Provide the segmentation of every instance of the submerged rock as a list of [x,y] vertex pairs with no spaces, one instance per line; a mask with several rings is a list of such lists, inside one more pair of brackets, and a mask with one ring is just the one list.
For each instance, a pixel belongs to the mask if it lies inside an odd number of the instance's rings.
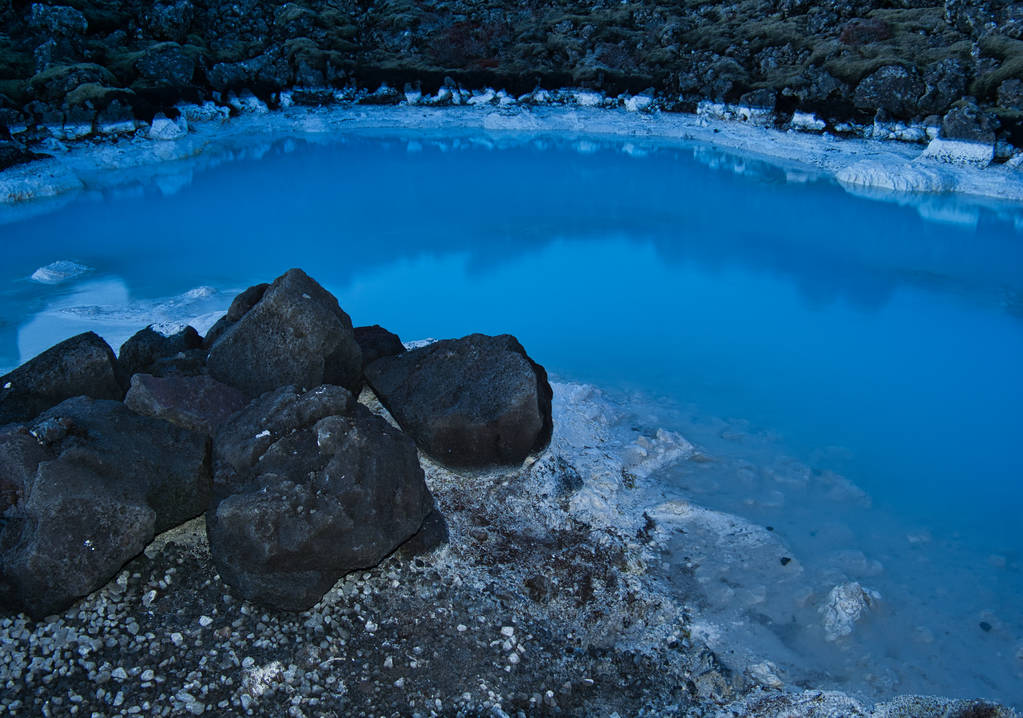
[[93,332],[87,332],[66,340],[45,351],[0,379],[0,424],[29,420],[46,410],[69,398],[83,395],[98,399],[120,400],[123,396],[123,389],[118,381],[117,364],[113,352],[106,342]]
[[[335,297],[299,269],[291,269],[263,291],[246,290],[236,301],[244,299],[239,306],[232,304],[231,311],[239,316],[226,330],[214,327],[219,333],[210,350],[207,365],[211,376],[254,396],[289,384],[308,389],[323,384],[335,384],[357,393],[361,385],[362,357],[349,316],[341,309]],[[253,299],[250,308],[243,306]]]
[[551,389],[544,369],[530,359],[518,341],[510,335],[490,336],[475,334],[456,340],[445,340],[396,356],[379,359],[365,369],[367,380],[383,404],[423,450],[442,463],[455,466],[479,466],[521,463],[530,453],[544,448],[550,441],[552,427],[551,410]]
[[834,586],[820,609],[826,641],[835,641],[851,634],[856,623],[881,600],[881,595],[876,591],[865,588],[856,581]]
[[[212,556],[222,578],[242,597],[286,610],[305,610],[318,602],[340,577],[353,570],[373,566],[424,527],[424,519],[436,511],[412,440],[358,403],[348,391],[338,386],[322,386],[304,393],[287,386],[259,397],[222,427],[216,437],[216,466],[214,499],[206,515]],[[433,520],[421,549],[444,537]]]
[[4,523],[0,527],[0,605],[39,618],[64,609],[80,597],[100,587],[157,534],[201,514],[208,502],[210,481],[209,438],[133,412],[118,402],[77,397],[50,409],[28,426],[13,427],[0,435],[0,468],[4,469],[7,504]]

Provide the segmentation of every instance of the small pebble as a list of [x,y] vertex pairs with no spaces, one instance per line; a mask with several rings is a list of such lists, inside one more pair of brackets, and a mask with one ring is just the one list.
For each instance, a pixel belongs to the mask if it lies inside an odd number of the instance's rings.
[[201,627],[208,627],[213,624],[213,619],[208,616],[202,615],[198,621]]
[[464,624],[459,624],[455,627],[458,632],[464,632],[468,630],[467,626]]
[[140,676],[140,680],[144,682],[152,681],[156,675],[152,669],[145,669]]
[[514,627],[508,626],[503,626],[501,629],[501,635],[511,638],[514,635],[515,631]]
[[122,667],[118,667],[112,671],[111,675],[114,679],[123,681],[127,679],[127,674],[126,670]]

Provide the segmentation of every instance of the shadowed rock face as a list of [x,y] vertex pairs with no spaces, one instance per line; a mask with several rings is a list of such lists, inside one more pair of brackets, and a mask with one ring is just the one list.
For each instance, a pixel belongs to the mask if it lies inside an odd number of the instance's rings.
[[338,386],[322,386],[303,394],[288,386],[260,396],[223,426],[216,436],[216,471],[214,499],[206,515],[211,551],[221,577],[242,597],[286,610],[304,610],[315,604],[344,573],[374,565],[420,530],[426,516],[435,510],[412,440],[355,402],[351,394]]
[[188,326],[171,336],[165,336],[148,327],[136,333],[121,346],[118,356],[118,361],[122,378],[128,382],[135,373],[145,373],[160,376],[171,374],[180,374],[193,375],[200,372],[206,354],[201,351],[203,340],[192,326]]
[[123,396],[123,390],[118,380],[117,363],[111,348],[95,333],[87,332],[63,341],[4,376],[0,378],[0,424],[28,420],[69,398],[82,395],[98,399],[120,400]]
[[[337,299],[299,269],[292,269],[263,291],[255,302],[212,344],[207,363],[209,375],[254,397],[287,384],[309,389],[324,384],[336,384],[358,394],[361,385],[362,355],[354,336],[351,318],[339,307]],[[243,296],[256,294],[249,290]]]
[[366,379],[376,394],[398,422],[425,452],[442,463],[454,466],[483,466],[521,463],[528,454],[546,446],[551,436],[551,389],[544,369],[530,359],[518,341],[510,335],[490,336],[475,334],[456,340],[445,340],[396,356],[383,358],[366,367]]
[[211,435],[235,412],[244,407],[247,402],[245,395],[233,388],[204,375],[191,377],[175,376],[162,378],[144,374],[135,374],[132,378],[130,388],[125,398],[125,405],[137,413],[162,419],[187,429]]
[[364,367],[382,357],[404,353],[405,349],[400,339],[397,335],[378,325],[358,327],[354,329],[355,337],[362,351]]
[[157,534],[201,514],[209,500],[210,480],[209,438],[130,411],[119,402],[77,397],[53,407],[28,425],[12,426],[0,434],[0,470],[5,522],[0,527],[0,605],[38,618],[67,608],[76,599],[100,587]]

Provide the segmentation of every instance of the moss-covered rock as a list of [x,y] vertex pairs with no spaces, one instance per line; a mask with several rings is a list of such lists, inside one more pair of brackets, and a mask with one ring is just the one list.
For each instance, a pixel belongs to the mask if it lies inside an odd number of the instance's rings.
[[29,88],[36,96],[51,102],[60,102],[73,90],[84,84],[91,83],[110,86],[116,84],[116,79],[110,71],[99,65],[88,63],[83,63],[72,65],[60,65],[52,67],[33,76],[29,81]]

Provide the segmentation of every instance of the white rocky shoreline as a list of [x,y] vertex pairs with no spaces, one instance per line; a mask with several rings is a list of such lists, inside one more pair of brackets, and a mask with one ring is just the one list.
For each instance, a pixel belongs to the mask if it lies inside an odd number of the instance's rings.
[[63,131],[34,150],[52,153],[54,158],[31,161],[0,171],[0,223],[47,210],[45,200],[65,200],[80,193],[106,190],[144,178],[175,177],[168,182],[188,182],[183,173],[256,148],[270,140],[292,138],[325,141],[345,133],[381,131],[479,132],[497,141],[523,134],[625,139],[624,151],[641,151],[645,148],[704,145],[761,159],[793,171],[793,181],[806,181],[808,176],[832,178],[850,193],[933,209],[936,204],[990,207],[1014,215],[1023,201],[1023,152],[1003,158],[998,151],[1012,148],[938,137],[938,128],[892,123],[870,127],[847,127],[848,135],[830,134],[814,116],[797,113],[784,129],[775,128],[773,114],[755,108],[703,102],[695,114],[661,111],[654,99],[643,95],[614,98],[584,90],[543,91],[516,99],[489,89],[463,93],[455,106],[449,98],[424,98],[414,93],[399,105],[354,104],[349,101],[323,107],[296,106],[288,93],[280,93],[280,109],[272,110],[254,95],[232,96],[224,104],[178,105],[179,117],[173,121],[159,114],[152,122],[98,128],[95,136]]

